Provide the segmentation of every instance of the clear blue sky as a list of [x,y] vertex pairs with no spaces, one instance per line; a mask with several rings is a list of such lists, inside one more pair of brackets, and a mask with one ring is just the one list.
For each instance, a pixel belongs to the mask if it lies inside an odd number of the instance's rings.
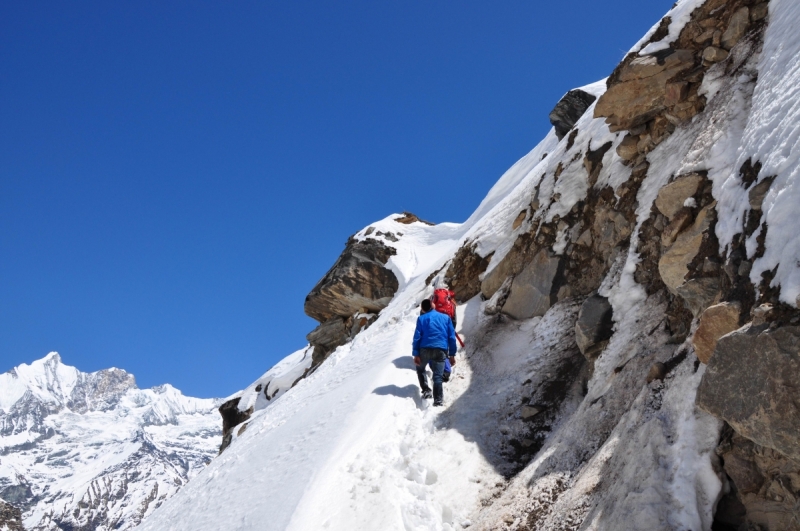
[[548,113],[565,91],[607,76],[625,53],[670,7],[673,0],[392,2],[292,2],[150,2],[2,2],[0,16],[0,372],[58,350],[65,362],[88,372],[115,365],[134,373],[141,388],[168,382],[193,396],[227,396],[248,384],[286,354],[302,347],[315,322],[303,314],[304,297],[335,260],[349,235],[390,213],[408,210],[433,221],[464,221],[503,172],[549,131]]

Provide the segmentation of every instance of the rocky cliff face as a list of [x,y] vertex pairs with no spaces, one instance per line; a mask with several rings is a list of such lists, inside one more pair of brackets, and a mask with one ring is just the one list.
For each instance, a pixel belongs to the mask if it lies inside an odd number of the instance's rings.
[[[800,345],[800,242],[795,223],[800,202],[800,36],[800,5],[789,0],[681,0],[630,52],[607,79],[567,94],[550,115],[556,129],[500,179],[467,222],[429,227],[415,221],[405,230],[396,215],[359,231],[307,302],[322,325],[308,336],[313,346],[291,355],[238,396],[235,414],[246,412],[246,424],[231,430],[229,451],[213,465],[203,489],[191,485],[144,526],[185,528],[180,519],[185,505],[200,498],[217,507],[255,498],[247,484],[254,479],[242,462],[269,468],[282,485],[259,484],[257,501],[240,504],[249,518],[269,518],[268,528],[553,530],[783,530],[800,529],[800,428],[798,372]],[[419,303],[441,281],[458,293],[460,332],[467,338],[462,363],[447,389],[445,410],[429,409],[418,396],[407,354]],[[211,507],[202,516],[218,527],[226,521]],[[352,328],[358,317],[375,315],[367,327]],[[224,471],[226,481],[215,482],[210,476]]]
[[220,431],[216,406],[218,401],[187,398],[170,386],[139,390],[132,375],[117,368],[86,374],[63,364],[58,354],[53,353],[29,365],[22,365],[0,376],[0,499],[0,529],[22,529],[23,522],[27,531],[71,529],[93,530],[131,529],[206,466],[215,453]]

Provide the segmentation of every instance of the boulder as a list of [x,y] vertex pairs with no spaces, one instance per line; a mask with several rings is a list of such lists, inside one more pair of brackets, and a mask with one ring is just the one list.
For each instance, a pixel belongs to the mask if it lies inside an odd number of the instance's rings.
[[673,50],[669,49],[652,55],[637,57],[622,67],[613,81],[609,83],[608,90],[599,98],[594,111],[594,118],[606,117],[606,122],[619,130],[628,129],[647,122],[665,109],[667,84],[678,74],[694,67],[694,53],[690,50]]
[[378,312],[388,305],[399,286],[398,280],[394,273],[384,265],[397,252],[380,241],[370,238],[360,241],[351,238],[343,252],[332,267],[306,297],[304,310],[307,315],[322,323],[334,317],[348,317],[363,308],[373,312]]
[[759,445],[773,449],[800,464],[800,354],[800,327],[788,326],[771,329],[766,325],[756,326],[749,324],[719,340],[698,388],[696,402],[699,407],[711,414],[726,421],[736,432]]
[[699,324],[692,339],[696,355],[701,362],[707,364],[713,353],[719,338],[739,328],[739,322],[741,311],[741,305],[737,302],[726,302],[708,307],[700,316]]
[[722,285],[718,277],[708,277],[692,279],[686,282],[677,288],[676,292],[684,301],[685,305],[692,313],[694,317],[698,316],[708,307],[719,302]]
[[539,414],[541,411],[541,409],[537,407],[526,405],[521,408],[521,419],[526,420],[532,418]]
[[704,179],[702,175],[694,173],[677,178],[677,179],[661,188],[655,201],[656,208],[671,221],[683,208],[687,199],[695,195],[700,185]]
[[546,312],[557,300],[558,287],[554,286],[561,264],[561,257],[551,257],[546,250],[541,250],[527,266],[513,280],[507,300],[502,309],[503,313],[515,319],[525,319],[537,316],[543,316]]
[[618,146],[616,150],[617,154],[624,160],[633,160],[639,155],[638,144],[639,140],[637,136],[633,136],[628,134]]
[[721,44],[724,49],[729,50],[743,37],[747,29],[750,17],[750,13],[748,7],[742,7],[733,13],[727,28],[721,37]]
[[549,116],[550,122],[554,126],[557,137],[561,140],[596,99],[595,96],[579,89],[574,89],[565,94],[551,112]]
[[724,60],[728,57],[729,53],[725,50],[721,48],[714,46],[708,46],[703,52],[702,56],[703,60],[710,63],[714,63],[719,62]]
[[715,218],[715,202],[700,211],[691,227],[679,235],[674,243],[660,258],[658,266],[660,276],[667,287],[672,293],[677,294],[677,289],[685,283],[685,278],[688,271],[688,266],[694,259],[700,250],[703,240],[704,233],[708,231]]
[[613,310],[607,298],[596,294],[587,298],[582,305],[578,315],[578,319],[575,325],[576,342],[582,354],[589,360],[596,358],[606,345],[613,333]]
[[750,10],[750,16],[753,22],[756,22],[762,20],[767,17],[768,13],[768,2],[764,2],[756,5]]

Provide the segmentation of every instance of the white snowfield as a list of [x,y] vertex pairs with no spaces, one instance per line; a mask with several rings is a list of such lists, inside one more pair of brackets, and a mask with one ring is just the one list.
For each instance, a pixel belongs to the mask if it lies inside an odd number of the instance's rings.
[[[777,176],[763,206],[768,226],[765,255],[754,263],[752,277],[776,267],[783,300],[793,306],[800,291],[800,237],[795,216],[800,199],[800,31],[800,5],[794,0],[772,0],[763,51],[740,64],[739,75],[725,77],[717,66],[706,77],[707,110],[679,129],[648,155],[652,167],[638,194],[638,224],[632,238],[632,251],[620,257],[600,289],[613,304],[617,332],[596,363],[587,390],[567,390],[550,432],[533,460],[519,471],[503,441],[525,432],[519,411],[523,387],[542,385],[570,364],[565,349],[577,312],[575,300],[558,303],[542,318],[499,322],[482,311],[485,304],[478,297],[459,307],[459,330],[468,347],[460,353],[454,379],[445,386],[445,408],[438,409],[421,400],[409,350],[420,301],[431,294],[424,281],[447,262],[464,243],[475,243],[482,257],[494,252],[490,270],[507,254],[519,232],[528,230],[531,217],[516,230],[510,229],[519,212],[529,207],[536,185],[540,185],[536,216],[549,220],[568,211],[588,193],[588,178],[581,162],[569,163],[580,150],[612,141],[596,185],[618,187],[631,175],[614,150],[625,134],[611,134],[602,119],[594,119],[592,106],[576,124],[579,132],[571,148],[552,133],[501,177],[472,216],[464,224],[398,224],[392,215],[370,227],[399,238],[385,243],[398,250],[388,263],[401,282],[398,293],[372,326],[335,351],[316,371],[272,400],[256,400],[252,386],[243,392],[243,407],[255,406],[255,413],[222,455],[140,525],[143,531],[296,530],[433,530],[492,529],[499,525],[520,525],[520,515],[537,513],[534,529],[678,529],[710,530],[714,508],[723,488],[713,452],[720,428],[718,421],[694,408],[695,392],[704,371],[686,345],[667,345],[660,326],[666,304],[656,296],[649,297],[633,279],[639,226],[647,218],[658,191],[675,174],[707,169],[719,210],[718,237],[724,247],[741,228],[743,213],[750,207],[737,170],[750,156],[764,164],[760,177]],[[299,350],[264,376],[287,382],[308,368],[308,355]],[[652,362],[675,359],[677,364],[665,380],[646,384],[620,368],[635,367],[634,374],[645,374]],[[695,0],[676,3],[673,21],[684,23]],[[600,95],[606,85],[601,81],[583,89]],[[557,182],[552,175],[560,161],[565,165]],[[670,27],[667,42],[681,29]],[[367,227],[355,236],[366,238]]]
[[220,400],[185,397],[171,385],[139,390],[132,375],[115,368],[87,374],[63,363],[57,353],[52,353],[30,364],[23,364],[0,376],[0,496],[22,508],[24,523],[28,531],[86,527],[98,531],[132,528],[196,474],[216,455],[221,436],[220,416],[216,409]]

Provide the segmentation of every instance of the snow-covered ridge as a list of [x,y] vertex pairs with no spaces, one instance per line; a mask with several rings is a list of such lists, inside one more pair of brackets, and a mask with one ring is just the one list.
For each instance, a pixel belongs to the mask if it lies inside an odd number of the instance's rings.
[[196,474],[216,455],[221,429],[217,407],[221,400],[187,397],[169,384],[147,389],[137,389],[133,375],[115,367],[87,374],[63,363],[59,355],[54,352],[30,364],[23,364],[0,375],[0,497],[20,508],[28,531],[79,527],[96,530],[132,528]]
[[[396,294],[371,325],[334,350],[302,379],[294,378],[311,367],[306,349],[292,354],[242,393],[240,406],[253,414],[232,433],[232,445],[192,482],[141,525],[144,530],[288,529],[369,530],[703,530],[760,526],[771,531],[796,529],[797,468],[776,450],[747,439],[748,418],[738,424],[696,400],[698,387],[720,369],[713,348],[701,356],[698,337],[705,324],[713,340],[729,341],[743,330],[779,330],[786,342],[778,354],[798,366],[800,247],[796,246],[797,180],[800,68],[800,7],[791,0],[772,0],[769,5],[749,0],[681,0],[634,48],[613,77],[583,89],[598,98],[560,141],[553,132],[502,176],[472,216],[462,224],[401,224],[394,214],[357,232],[355,240],[377,239],[395,251],[387,263],[400,282]],[[459,332],[467,342],[439,410],[420,398],[409,350],[419,304],[446,275],[471,275],[470,293],[458,308]],[[788,401],[784,415],[762,410],[757,419],[800,434],[796,413],[797,388],[791,376],[770,373],[759,360],[744,370],[760,374],[747,389]],[[752,401],[733,379],[708,393],[729,396],[725,407]],[[644,92],[647,108],[622,116],[626,108],[597,113],[601,103],[632,104]],[[280,392],[269,400],[261,397],[266,382],[280,382]],[[712,311],[736,312],[724,331]],[[762,172],[748,170],[747,160],[762,163]],[[776,343],[766,331],[764,345]]]

